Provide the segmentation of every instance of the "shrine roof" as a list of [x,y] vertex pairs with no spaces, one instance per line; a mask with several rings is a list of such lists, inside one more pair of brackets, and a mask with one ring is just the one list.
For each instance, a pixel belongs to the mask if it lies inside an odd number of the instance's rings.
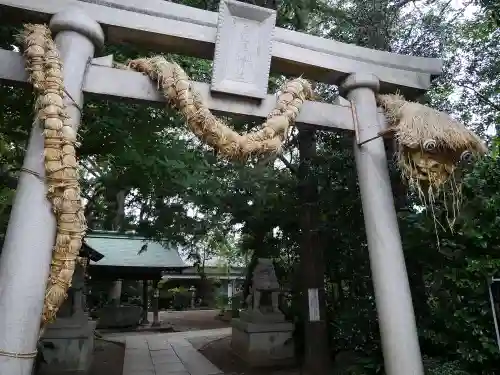
[[114,267],[168,269],[179,269],[188,267],[181,258],[178,251],[175,247],[169,247],[161,243],[133,234],[124,234],[115,232],[101,231],[93,231],[86,236],[84,240],[84,248],[88,248],[103,255],[101,259],[97,261],[90,260],[90,265],[96,267]]

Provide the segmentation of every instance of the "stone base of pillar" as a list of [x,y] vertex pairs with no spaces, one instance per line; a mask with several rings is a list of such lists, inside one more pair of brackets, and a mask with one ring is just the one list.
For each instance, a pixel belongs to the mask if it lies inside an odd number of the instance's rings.
[[94,349],[94,333],[96,326],[96,322],[89,319],[86,313],[76,314],[70,318],[59,318],[52,324],[47,327],[41,340],[43,344],[43,355],[46,362],[41,367],[40,375],[83,375],[88,373],[92,361],[92,357]]
[[110,305],[117,307],[119,307],[121,303],[122,284],[122,280],[115,280],[113,283],[109,293],[109,299]]

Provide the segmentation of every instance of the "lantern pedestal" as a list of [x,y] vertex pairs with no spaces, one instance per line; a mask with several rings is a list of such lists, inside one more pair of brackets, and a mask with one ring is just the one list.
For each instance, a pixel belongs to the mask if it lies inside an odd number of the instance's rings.
[[83,292],[84,282],[84,269],[79,265],[77,265],[73,276],[72,285],[68,292],[68,297],[59,311],[55,322],[47,326],[44,334],[41,339],[43,346],[43,355],[46,363],[42,365],[41,374],[54,375],[66,375],[75,374],[82,375],[88,373],[92,360],[92,356],[94,348],[94,333],[96,326],[96,322],[91,320],[88,314],[84,311],[85,299]]
[[294,325],[288,322],[260,323],[249,322],[239,319],[232,319],[232,334],[231,347],[233,352],[252,367],[264,367],[293,365],[295,363],[293,335]]

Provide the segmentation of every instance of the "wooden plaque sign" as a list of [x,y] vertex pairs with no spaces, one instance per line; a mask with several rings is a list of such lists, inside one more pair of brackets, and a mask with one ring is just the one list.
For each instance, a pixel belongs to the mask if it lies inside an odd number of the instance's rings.
[[224,0],[220,4],[213,70],[211,89],[213,91],[262,99],[266,98],[271,58],[271,51],[273,34],[276,18],[276,11],[230,0]]

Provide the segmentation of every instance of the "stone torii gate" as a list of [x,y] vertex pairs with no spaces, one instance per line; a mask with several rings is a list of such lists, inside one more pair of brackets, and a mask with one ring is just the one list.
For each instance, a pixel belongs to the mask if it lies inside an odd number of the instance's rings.
[[[112,56],[93,58],[96,51],[101,49],[105,40],[138,44],[162,51],[214,59],[212,84],[194,83],[195,88],[202,94],[209,108],[216,112],[263,118],[274,108],[275,96],[266,94],[269,71],[305,77],[321,82],[338,85],[347,99],[340,97],[333,103],[306,102],[297,120],[297,126],[311,126],[331,130],[338,129],[354,132],[356,136],[354,145],[386,371],[388,375],[424,375],[406,268],[389,179],[386,154],[379,133],[385,126],[385,118],[376,105],[375,93],[401,91],[407,98],[418,96],[429,88],[432,77],[441,74],[442,64],[439,60],[399,55],[337,42],[275,27],[276,12],[231,0],[222,0],[219,14],[158,0],[0,0],[0,22],[6,22],[11,16],[26,22],[49,22],[64,65],[64,81],[66,90],[73,99],[67,102],[69,115],[77,125],[81,115],[78,108],[83,105],[83,93],[148,102],[164,102],[148,78],[136,72],[111,68]],[[39,332],[39,326],[55,231],[55,220],[45,196],[45,185],[32,174],[22,171],[0,261],[0,374],[26,375],[30,373]],[[27,79],[22,54],[0,49],[0,81],[25,83]],[[22,170],[31,170],[44,177],[42,149],[44,142],[40,127],[34,126]]]

